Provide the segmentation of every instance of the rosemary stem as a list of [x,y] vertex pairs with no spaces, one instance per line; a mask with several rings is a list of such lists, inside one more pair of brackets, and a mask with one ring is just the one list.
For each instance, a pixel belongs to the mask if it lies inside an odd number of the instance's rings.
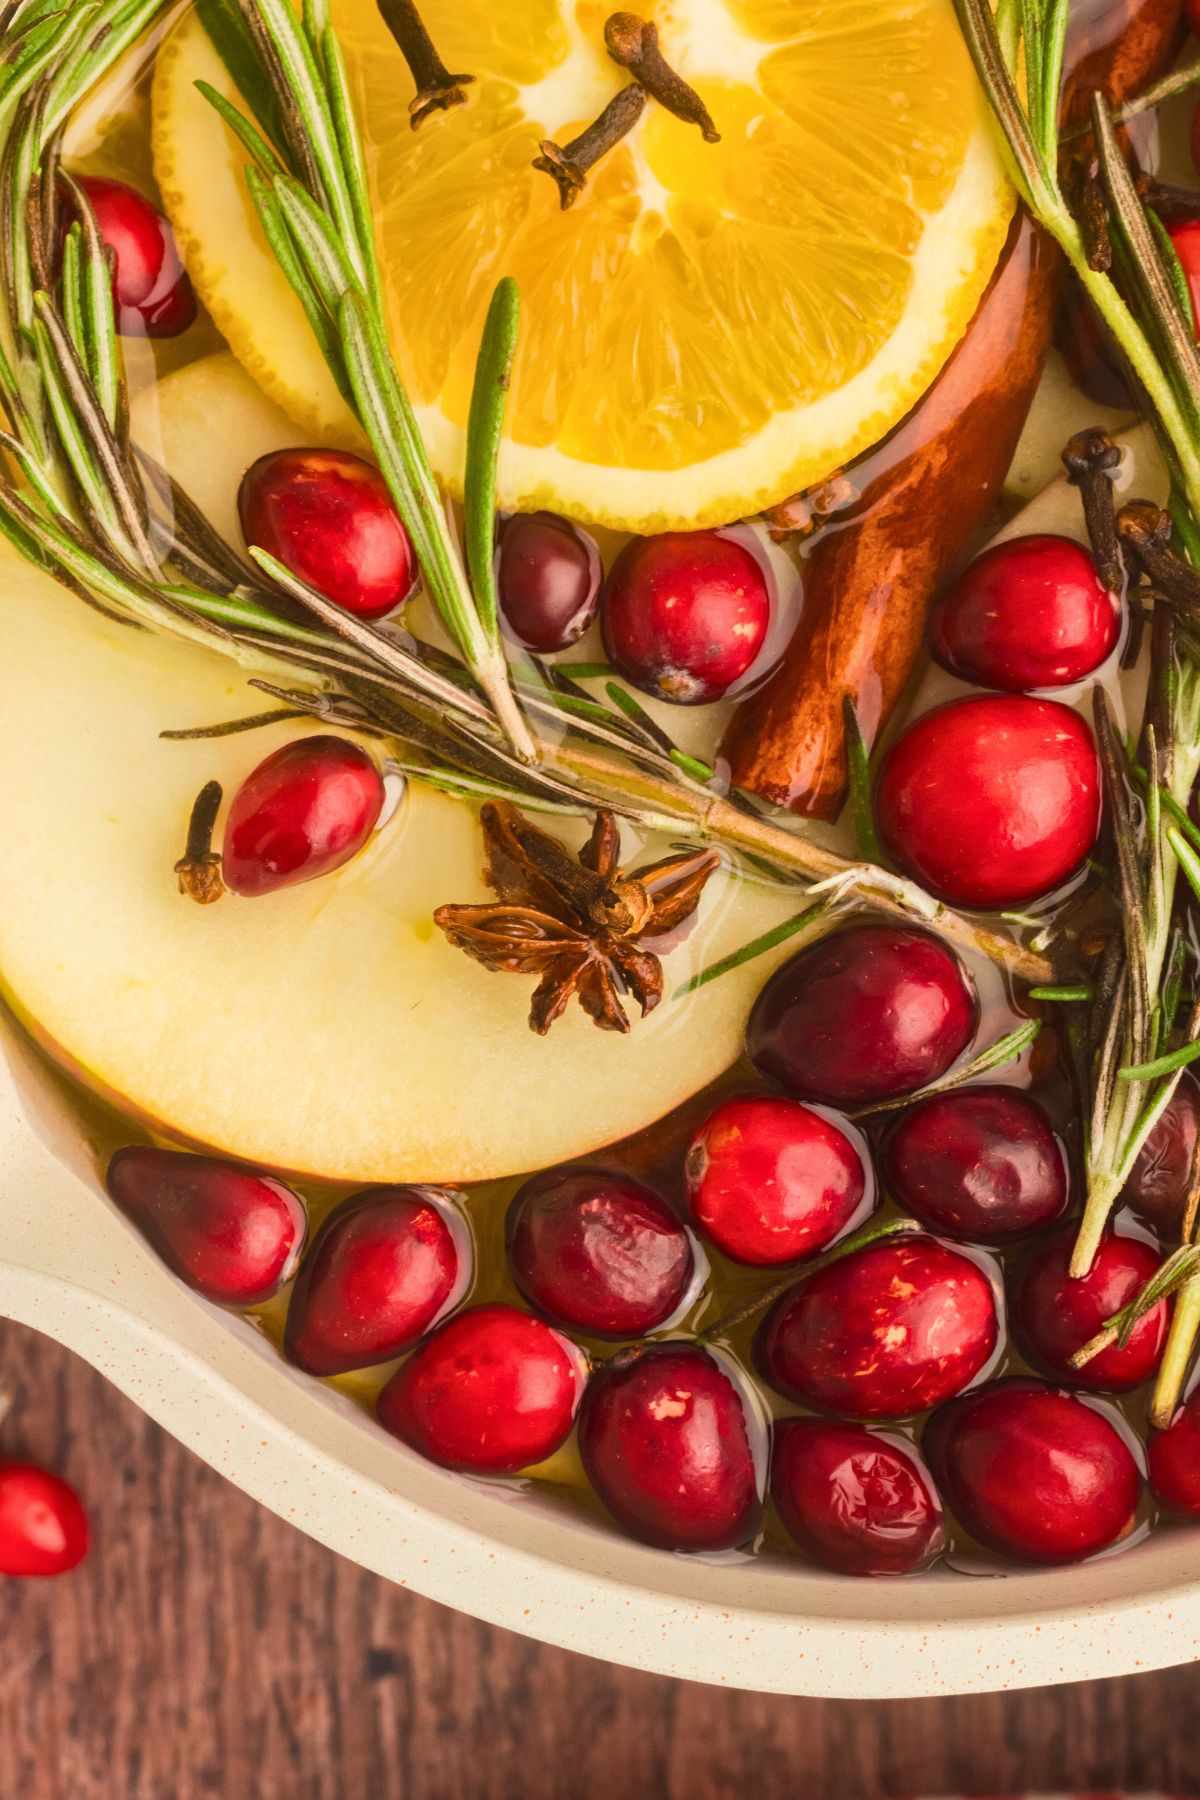
[[1170,1424],[1181,1393],[1200,1327],[1200,1275],[1185,1283],[1178,1293],[1162,1361],[1160,1365],[1150,1407],[1150,1421],[1155,1428],[1164,1429]]

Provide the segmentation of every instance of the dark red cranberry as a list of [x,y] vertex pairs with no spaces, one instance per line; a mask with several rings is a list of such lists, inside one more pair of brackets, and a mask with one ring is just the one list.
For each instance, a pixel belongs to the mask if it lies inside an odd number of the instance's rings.
[[1081,545],[1062,536],[1040,535],[1009,539],[978,556],[946,596],[936,616],[931,640],[935,657],[965,681],[1014,692],[1077,683],[1105,662],[1115,647],[1119,633],[1119,606],[1100,581],[1093,559]]
[[841,930],[798,953],[771,976],[754,1005],[747,1032],[747,1050],[756,1067],[797,1098],[837,1106],[866,1105],[916,1090],[944,1073],[970,1043],[977,1023],[977,1003],[971,984],[958,960],[938,939],[919,929],[874,923]]
[[756,1533],[761,1517],[761,1494],[745,1404],[736,1385],[712,1354],[697,1345],[669,1342],[620,1353],[593,1375],[581,1409],[578,1440],[585,1471],[610,1514],[628,1534],[662,1548],[683,1551],[717,1551],[741,1546]]
[[979,1542],[1018,1561],[1039,1564],[1070,1563],[1095,1554],[1129,1532],[1139,1505],[1141,1482],[1138,1466],[1122,1435],[1102,1412],[1080,1398],[1029,1380],[998,1383],[957,1399],[934,1418],[925,1432],[924,1448],[946,1503]]
[[717,700],[752,667],[763,647],[770,621],[771,601],[762,569],[750,551],[733,538],[716,531],[665,534],[634,540],[624,548],[610,572],[603,596],[602,624],[605,646],[612,664],[634,685],[658,698],[681,704],[699,704]]
[[1082,1278],[1072,1279],[1068,1272],[1076,1232],[1072,1228],[1035,1247],[1024,1260],[1011,1287],[1011,1317],[1015,1336],[1025,1356],[1055,1378],[1080,1388],[1115,1391],[1137,1387],[1151,1375],[1161,1359],[1169,1320],[1169,1303],[1161,1300],[1135,1326],[1123,1348],[1114,1343],[1076,1370],[1069,1359],[1103,1329],[1105,1322],[1133,1300],[1158,1269],[1162,1258],[1150,1243],[1108,1230],[1101,1240],[1090,1272]]
[[885,1138],[882,1172],[888,1189],[903,1207],[929,1226],[950,1236],[986,1243],[1002,1242],[1054,1222],[1065,1210],[1069,1198],[1065,1151],[1041,1105],[1015,1087],[968,1086],[919,1102],[903,1114]]
[[1193,331],[1196,331],[1196,320],[1200,313],[1200,220],[1186,220],[1169,225],[1168,232],[1186,281],[1192,305]]
[[504,1303],[489,1303],[460,1313],[438,1328],[385,1385],[377,1400],[377,1416],[386,1429],[425,1457],[446,1467],[488,1474],[514,1473],[551,1455],[569,1435],[586,1379],[586,1361],[576,1346],[545,1322]]
[[289,1302],[284,1348],[289,1360],[313,1375],[328,1376],[382,1363],[408,1350],[462,1294],[470,1273],[469,1238],[464,1223],[453,1214],[448,1197],[439,1190],[408,1186],[380,1186],[351,1197],[336,1207],[321,1226],[297,1279]]
[[771,1492],[784,1527],[802,1551],[825,1566],[850,1576],[903,1575],[926,1565],[943,1545],[941,1506],[928,1473],[909,1449],[865,1426],[817,1419],[789,1418],[777,1422],[773,1429]]
[[114,255],[113,294],[118,331],[124,335],[165,339],[180,335],[190,327],[198,314],[194,292],[179,255],[172,229],[165,217],[142,195],[123,182],[92,176],[77,176],[77,180],[92,206],[99,234]]
[[1191,1072],[1185,1069],[1168,1105],[1140,1149],[1121,1197],[1123,1202],[1152,1228],[1166,1235],[1179,1229],[1189,1188],[1200,1117],[1200,1085]]
[[1190,142],[1191,154],[1194,167],[1200,172],[1200,102],[1193,111],[1190,135]]
[[924,715],[901,736],[886,758],[876,789],[877,818],[886,846],[897,864],[945,900],[967,907],[998,908],[1027,903],[1059,887],[1080,867],[1094,845],[1101,815],[1098,760],[1091,729],[1081,715],[1057,702],[1020,696],[984,696],[950,702]]
[[417,571],[409,535],[396,510],[385,480],[374,466],[344,451],[317,449],[291,449],[264,455],[249,468],[240,485],[238,499],[241,528],[247,545],[264,550],[319,593],[357,617],[373,621],[393,611],[410,595]]
[[60,1477],[33,1464],[0,1460],[0,1574],[15,1577],[48,1577],[63,1574],[78,1566],[88,1552],[90,1533],[88,1517],[74,1489]]
[[307,1233],[303,1201],[280,1181],[230,1162],[147,1146],[131,1146],[118,1151],[109,1162],[106,1186],[115,1203],[133,1221],[165,1263],[191,1287],[216,1304],[249,1308],[267,1300],[292,1277]]
[[658,1195],[629,1176],[585,1167],[545,1171],[527,1182],[512,1201],[507,1218],[508,1255],[516,1285],[526,1299],[555,1322],[597,1336],[620,1338],[639,1336],[658,1328],[677,1312],[691,1281],[695,1262],[688,1230]]
[[273,752],[250,773],[232,800],[224,835],[221,871],[227,887],[241,896],[258,896],[330,873],[352,858],[370,838],[383,806],[386,790],[374,759],[358,745],[334,736],[320,735],[294,741]]
[[1176,1513],[1200,1519],[1200,1390],[1195,1390],[1176,1412],[1168,1428],[1151,1436],[1148,1447],[1148,1471],[1151,1488],[1158,1501]]
[[785,1293],[761,1324],[754,1343],[757,1363],[768,1382],[786,1397],[830,1411],[866,1418],[898,1418],[922,1412],[960,1392],[985,1367],[995,1348],[998,1335],[996,1298],[989,1276],[969,1257],[923,1234],[895,1234],[836,1258]]
[[1071,378],[1087,397],[1098,404],[1133,411],[1137,407],[1125,374],[1122,358],[1113,335],[1099,318],[1090,300],[1074,276],[1069,274],[1064,292],[1058,327],[1057,339]]
[[817,1252],[831,1242],[858,1212],[867,1191],[867,1173],[857,1144],[829,1118],[793,1101],[766,1096],[741,1096],[724,1102],[709,1116],[694,1139],[685,1163],[689,1204],[697,1225],[722,1252],[737,1261],[758,1266],[786,1263]]
[[554,654],[573,646],[590,626],[597,611],[603,570],[596,542],[567,519],[548,511],[514,515],[504,524],[498,556],[497,577],[501,615],[508,635],[524,647],[539,654]]
[[1200,37],[1200,0],[1185,0],[1184,10],[1190,30],[1194,36]]

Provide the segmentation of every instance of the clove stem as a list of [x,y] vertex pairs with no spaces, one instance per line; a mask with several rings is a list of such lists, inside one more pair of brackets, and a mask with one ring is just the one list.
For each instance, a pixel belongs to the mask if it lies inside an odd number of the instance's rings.
[[175,865],[180,893],[202,905],[209,905],[220,899],[225,890],[221,872],[221,858],[212,848],[212,837],[222,798],[222,787],[213,779],[203,787],[195,800],[190,816],[184,856]]
[[680,120],[698,126],[706,143],[720,142],[720,136],[704,103],[697,92],[669,64],[662,53],[656,24],[630,12],[617,12],[609,16],[604,28],[605,45],[612,60],[629,71],[642,89]]
[[647,94],[635,82],[620,90],[608,103],[593,123],[563,147],[548,138],[540,142],[540,154],[533,162],[533,167],[550,175],[559,187],[561,210],[569,210],[585,187],[589,170],[631,130],[644,109]]
[[466,103],[464,87],[474,82],[475,77],[467,73],[450,73],[445,67],[413,0],[377,0],[381,16],[405,58],[418,90],[409,104],[412,129],[416,130],[434,111],[446,110]]
[[1119,598],[1125,585],[1112,482],[1123,458],[1120,448],[1110,434],[1095,426],[1072,435],[1062,454],[1069,482],[1079,489],[1089,538],[1100,575],[1106,589]]

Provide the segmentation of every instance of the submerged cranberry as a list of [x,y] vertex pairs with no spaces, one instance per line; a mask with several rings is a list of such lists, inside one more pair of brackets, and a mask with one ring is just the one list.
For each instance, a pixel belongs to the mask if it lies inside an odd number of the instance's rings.
[[416,570],[411,542],[378,469],[354,455],[337,450],[293,449],[266,454],[251,466],[241,481],[238,502],[242,533],[247,544],[266,551],[307,584],[351,614],[370,621],[384,616],[400,605],[412,591]]
[[883,1155],[883,1177],[895,1199],[924,1223],[951,1236],[988,1243],[1005,1241],[1055,1221],[1065,1210],[1069,1196],[1065,1151],[1042,1107],[1028,1095],[1013,1087],[968,1086],[918,1103],[904,1113],[886,1137]]
[[58,1475],[30,1463],[3,1460],[0,1464],[0,1574],[12,1577],[52,1577],[68,1572],[82,1561],[89,1547],[90,1530],[88,1517],[74,1489]]
[[378,767],[368,752],[347,740],[326,734],[294,741],[273,752],[250,773],[232,800],[224,835],[221,872],[228,888],[242,896],[258,896],[329,873],[351,859],[370,838],[384,804],[384,785]]
[[1120,1199],[1148,1224],[1165,1235],[1177,1230],[1181,1223],[1190,1180],[1200,1120],[1200,1085],[1191,1072],[1185,1069],[1169,1103],[1139,1152]]
[[1200,1519],[1200,1390],[1195,1390],[1176,1412],[1169,1426],[1164,1431],[1151,1435],[1148,1447],[1148,1474],[1152,1491],[1160,1503],[1175,1512]]
[[497,1302],[471,1308],[440,1326],[383,1387],[377,1402],[377,1416],[385,1428],[428,1459],[450,1468],[490,1474],[513,1473],[547,1457],[563,1443],[571,1429],[585,1382],[586,1364],[581,1352],[551,1326],[509,1305]]
[[967,1256],[923,1234],[896,1234],[841,1256],[790,1288],[766,1316],[755,1338],[755,1358],[766,1380],[786,1397],[829,1411],[870,1418],[898,1418],[922,1412],[960,1392],[985,1366],[997,1345],[998,1327],[995,1293],[986,1273]]
[[546,1171],[525,1184],[510,1205],[507,1221],[508,1255],[516,1284],[526,1300],[556,1322],[595,1335],[620,1338],[642,1335],[663,1324],[678,1310],[692,1277],[694,1261],[690,1235],[675,1214],[655,1193],[630,1177],[587,1167]]
[[761,1496],[744,1402],[736,1386],[710,1353],[697,1345],[672,1342],[621,1352],[592,1376],[581,1412],[578,1439],[585,1471],[610,1514],[628,1534],[663,1548],[682,1551],[713,1551],[736,1548],[754,1535],[761,1519]]
[[281,1182],[231,1162],[146,1146],[133,1146],[117,1151],[108,1165],[107,1184],[110,1195],[172,1270],[204,1297],[222,1306],[251,1307],[268,1299],[292,1276],[307,1232],[303,1201]]
[[327,1376],[375,1365],[403,1353],[425,1333],[464,1288],[469,1271],[461,1254],[467,1243],[465,1226],[456,1233],[447,1214],[447,1197],[435,1190],[406,1186],[380,1186],[351,1197],[335,1208],[320,1228],[290,1296],[285,1335],[285,1353],[294,1364],[315,1375]]
[[1024,1354],[1054,1377],[1080,1388],[1115,1391],[1136,1387],[1152,1374],[1162,1356],[1169,1318],[1168,1302],[1160,1301],[1135,1326],[1124,1347],[1113,1343],[1076,1370],[1069,1359],[1104,1328],[1105,1322],[1132,1301],[1161,1266],[1161,1254],[1144,1241],[1109,1230],[1103,1235],[1088,1275],[1072,1280],[1068,1272],[1075,1236],[1073,1227],[1036,1246],[1023,1261],[1011,1287],[1011,1316],[1015,1336]]
[[778,1082],[794,1097],[839,1106],[865,1105],[911,1092],[942,1075],[970,1043],[977,1021],[976,997],[960,962],[936,937],[915,928],[881,924],[854,926],[836,933],[801,951],[771,976],[754,1005],[747,1032],[747,1049],[757,1069]]
[[859,1576],[899,1575],[923,1567],[941,1547],[943,1538],[941,1506],[928,1473],[908,1448],[864,1426],[834,1421],[790,1417],[776,1423],[773,1433],[771,1491],[784,1527],[799,1547],[816,1561],[839,1572]]
[[866,1194],[867,1174],[857,1145],[832,1120],[794,1101],[766,1096],[742,1096],[721,1103],[702,1125],[686,1157],[688,1200],[697,1225],[719,1249],[734,1260],[759,1266],[785,1263],[815,1253],[829,1243],[857,1213]]
[[1015,692],[1077,683],[1105,662],[1115,647],[1119,633],[1118,604],[1101,583],[1093,559],[1081,545],[1062,536],[1038,535],[1011,539],[981,554],[966,570],[943,601],[933,627],[932,648],[939,661],[966,681]]
[[124,335],[163,339],[178,336],[190,327],[198,314],[193,288],[181,261],[170,223],[145,197],[123,182],[92,176],[75,177],[91,205],[100,236],[113,253],[113,295],[118,331]]
[[1088,398],[1101,405],[1134,411],[1136,404],[1124,371],[1123,361],[1115,339],[1096,314],[1092,303],[1073,275],[1068,274],[1057,329],[1057,340],[1072,380]]
[[877,820],[886,845],[896,864],[953,905],[996,909],[1026,903],[1056,889],[1078,869],[1093,847],[1101,818],[1098,760],[1091,729],[1081,715],[1057,702],[1020,696],[983,696],[951,702],[924,715],[901,736],[886,757],[876,788]]
[[514,515],[504,524],[498,556],[497,577],[500,609],[507,633],[522,646],[540,654],[553,654],[571,647],[590,626],[597,610],[603,570],[596,542],[567,519],[548,511]]
[[666,534],[633,540],[621,553],[610,572],[603,596],[602,624],[605,646],[611,662],[632,684],[661,699],[684,705],[718,701],[754,664],[765,642],[772,607],[762,568],[750,551],[736,540],[717,531]]
[[924,1447],[945,1501],[979,1542],[1019,1561],[1040,1564],[1071,1562],[1093,1555],[1119,1539],[1131,1528],[1139,1504],[1141,1480],[1135,1459],[1120,1433],[1097,1408],[1074,1396],[1028,1380],[993,1385],[955,1400],[933,1419],[925,1434]]

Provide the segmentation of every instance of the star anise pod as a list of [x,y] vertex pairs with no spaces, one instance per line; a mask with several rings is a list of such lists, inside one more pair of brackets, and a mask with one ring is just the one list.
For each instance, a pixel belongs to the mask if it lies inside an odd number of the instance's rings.
[[631,1027],[621,999],[631,993],[645,1017],[660,1001],[663,989],[661,962],[653,952],[640,947],[640,939],[664,936],[692,916],[704,886],[722,861],[715,851],[684,851],[626,875],[619,869],[620,833],[612,812],[598,812],[587,844],[576,856],[507,801],[487,802],[480,812],[486,850],[485,879],[499,897],[495,904],[439,906],[433,917],[452,943],[490,970],[541,976],[530,1007],[530,1027],[541,1036],[562,1015],[573,994],[599,1028],[627,1032]]

